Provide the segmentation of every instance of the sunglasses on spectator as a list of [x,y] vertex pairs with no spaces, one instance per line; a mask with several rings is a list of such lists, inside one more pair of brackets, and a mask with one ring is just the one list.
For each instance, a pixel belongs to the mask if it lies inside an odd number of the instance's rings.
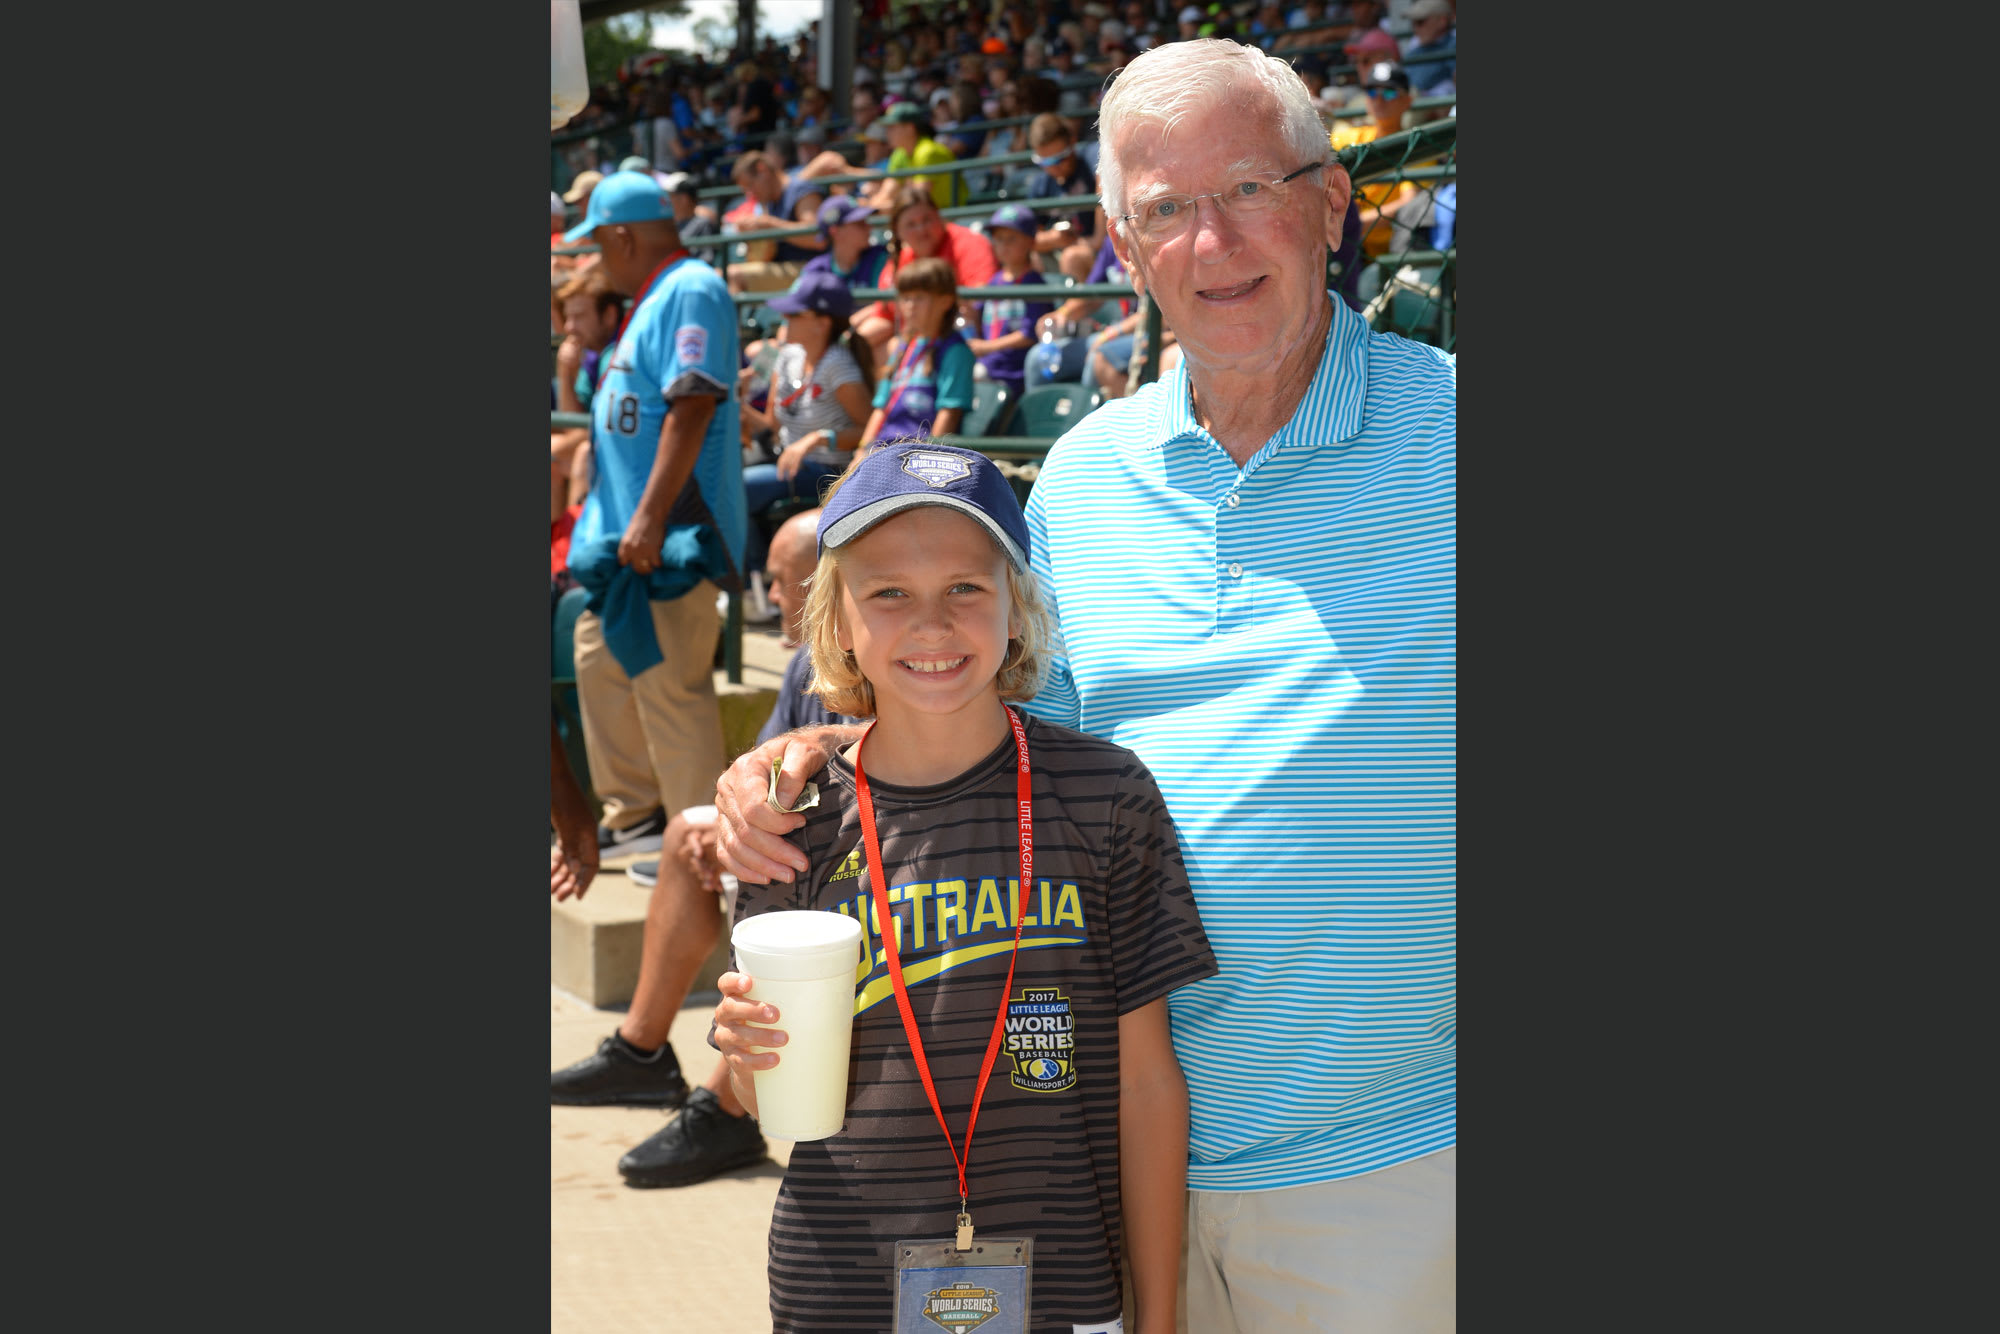
[[1394,85],[1378,85],[1369,87],[1365,90],[1368,98],[1378,100],[1391,100],[1406,95],[1406,90]]

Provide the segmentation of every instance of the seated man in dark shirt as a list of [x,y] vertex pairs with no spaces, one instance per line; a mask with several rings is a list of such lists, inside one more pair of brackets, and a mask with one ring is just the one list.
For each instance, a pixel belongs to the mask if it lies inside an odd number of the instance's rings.
[[[627,1184],[636,1187],[686,1186],[763,1158],[764,1140],[731,1088],[726,1064],[719,1057],[705,1082],[690,1093],[667,1035],[699,968],[721,938],[723,924],[734,915],[734,880],[724,880],[715,853],[714,807],[690,807],[673,816],[664,835],[661,859],[636,863],[626,872],[634,883],[653,888],[643,935],[640,972],[628,1013],[595,1054],[552,1075],[552,1103],[563,1105],[615,1105],[683,1108],[679,1116],[624,1155],[617,1165]],[[770,596],[782,611],[785,642],[796,648],[758,743],[805,725],[862,721],[830,713],[805,687],[811,675],[810,657],[801,646],[804,582],[817,566],[817,508],[791,517],[773,537],[766,562]]]
[[[732,180],[746,192],[752,210],[736,219],[735,231],[750,232],[817,223],[817,211],[828,191],[814,178],[789,183],[774,158],[763,150],[744,152],[733,169]],[[750,258],[730,267],[728,280],[732,292],[781,291],[790,287],[808,261],[826,249],[826,241],[817,235],[803,235],[780,240],[749,242]]]
[[[1076,143],[1067,121],[1052,112],[1037,115],[1028,128],[1028,146],[1038,171],[1027,184],[1029,199],[1045,199],[1068,195],[1097,194],[1097,179],[1076,151]],[[1088,273],[1106,229],[1101,207],[1091,204],[1064,217],[1036,236],[1036,253],[1057,252],[1061,272],[1081,282]]]

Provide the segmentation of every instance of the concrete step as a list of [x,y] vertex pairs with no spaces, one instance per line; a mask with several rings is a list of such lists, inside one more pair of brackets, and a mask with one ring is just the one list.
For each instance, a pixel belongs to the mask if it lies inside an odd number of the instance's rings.
[[[633,884],[623,872],[601,872],[583,898],[551,903],[551,981],[562,990],[597,1008],[627,1006],[635,992],[651,889]],[[691,983],[690,994],[715,991],[717,977],[729,967],[726,931]]]

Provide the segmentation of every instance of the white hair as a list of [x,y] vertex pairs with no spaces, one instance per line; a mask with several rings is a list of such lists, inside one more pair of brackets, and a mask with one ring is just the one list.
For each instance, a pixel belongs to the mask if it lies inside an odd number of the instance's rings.
[[1302,78],[1283,60],[1230,40],[1210,38],[1166,43],[1139,54],[1114,76],[1098,108],[1100,201],[1111,224],[1123,228],[1122,217],[1127,211],[1122,171],[1118,158],[1120,136],[1133,125],[1157,125],[1170,133],[1187,120],[1197,132],[1221,115],[1240,116],[1245,110],[1263,113],[1276,145],[1282,145],[1294,161],[1286,167],[1330,158],[1328,136]]

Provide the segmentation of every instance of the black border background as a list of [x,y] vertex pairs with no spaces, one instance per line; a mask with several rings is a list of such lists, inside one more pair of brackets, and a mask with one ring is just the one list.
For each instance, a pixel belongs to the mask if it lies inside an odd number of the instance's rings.
[[[244,1024],[260,1089],[296,1111],[230,1140],[252,1179],[277,1178],[289,1219],[270,1244],[312,1273],[312,1309],[390,1325],[439,1318],[455,1328],[536,1327],[548,1310],[542,1018],[547,623],[541,470],[529,433],[547,371],[532,264],[548,146],[532,99],[546,49],[538,5],[327,12],[309,41],[243,66],[264,110],[239,148],[274,184],[229,225],[244,271],[265,283],[274,316],[247,339],[234,412],[287,428],[242,456],[261,515],[239,538],[276,548],[282,560],[238,564],[231,586],[243,603],[286,608],[247,647],[266,667],[230,685],[257,769],[227,820],[227,849],[287,896],[240,927],[240,948],[266,952],[265,986]],[[1466,1312],[1530,1310],[1545,1324],[1630,1299],[1634,1268],[1655,1266],[1718,1139],[1708,1098],[1725,1058],[1687,1035],[1740,1016],[1743,1002],[1690,984],[1688,959],[1712,950],[1716,917],[1688,910],[1718,873],[1699,818],[1753,795],[1755,777],[1721,761],[1737,716],[1715,708],[1717,656],[1769,643],[1723,540],[1690,540],[1759,479],[1746,434],[1713,410],[1751,382],[1714,337],[1702,193],[1687,186],[1689,64],[1645,22],[1574,3],[1469,12],[1475,31],[1471,307],[1461,480],[1463,987],[1470,999],[1464,1059]],[[1648,1291],[1649,1309],[1667,1312],[1687,1293]],[[1707,1240],[1744,1222],[1710,1218]],[[270,1295],[296,1310],[297,1286]]]

